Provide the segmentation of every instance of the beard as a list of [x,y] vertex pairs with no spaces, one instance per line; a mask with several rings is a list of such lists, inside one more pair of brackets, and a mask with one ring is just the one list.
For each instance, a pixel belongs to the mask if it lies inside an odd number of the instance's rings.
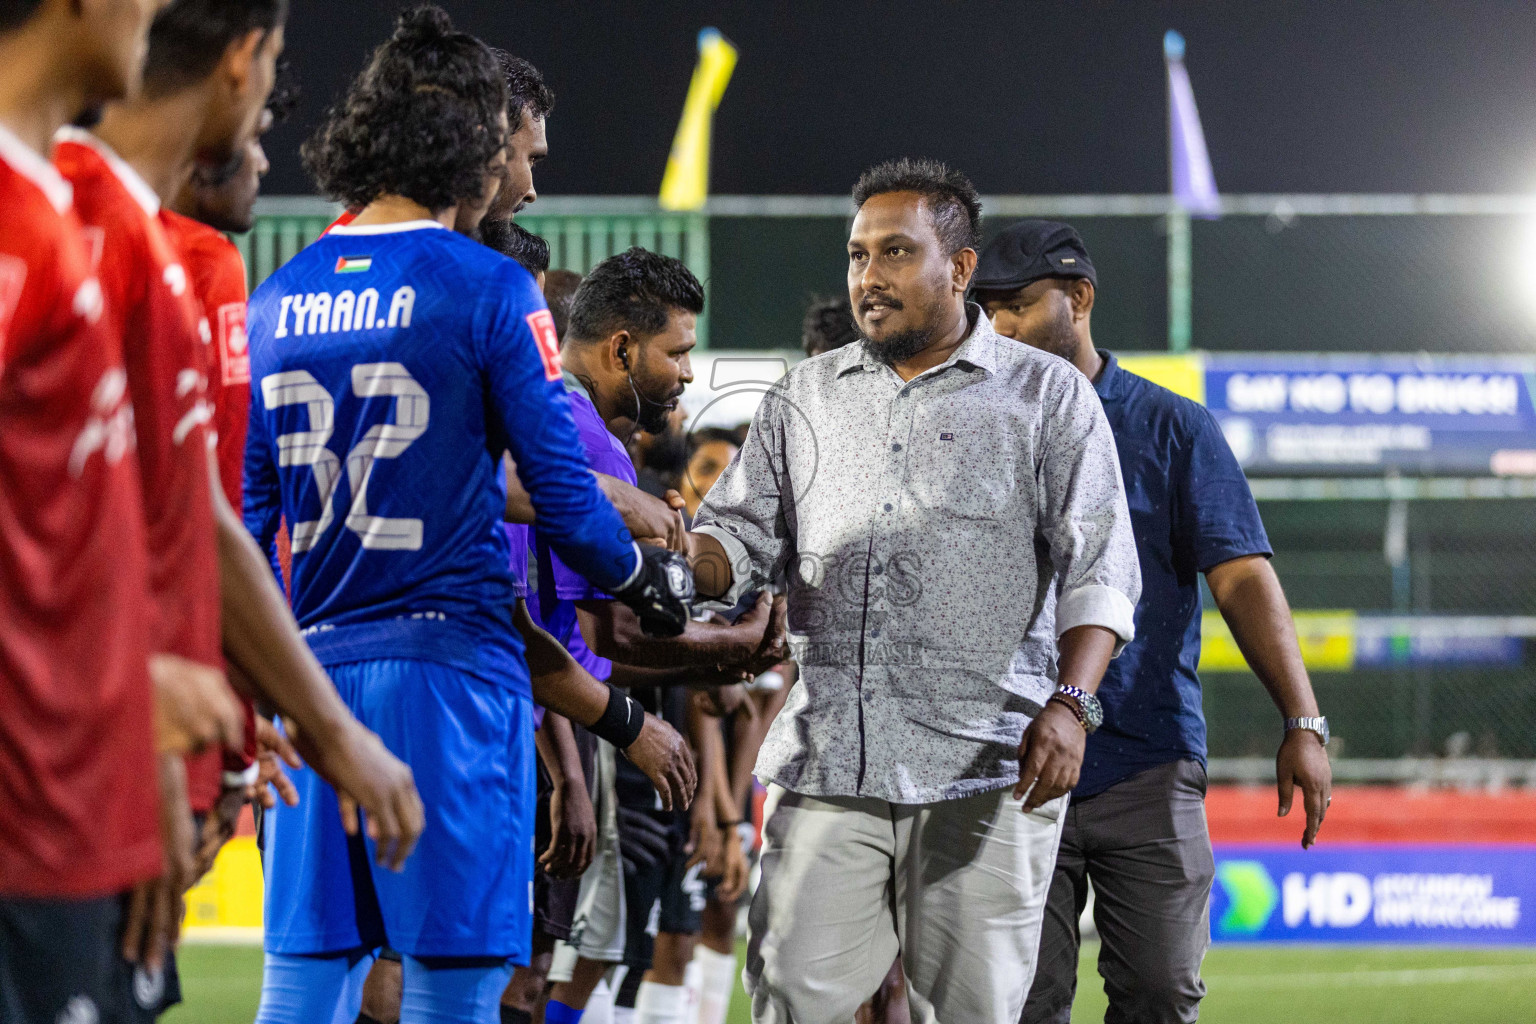
[[636,395],[639,401],[638,426],[648,433],[655,435],[663,434],[667,431],[670,424],[671,409],[669,403],[659,403],[642,393],[637,388]]
[[1027,342],[1032,346],[1070,361],[1075,361],[1080,342],[1072,322],[1070,309],[1064,303],[1054,317],[1040,328]]
[[512,228],[513,222],[510,218],[502,219],[493,219],[489,214],[480,222],[477,232],[479,241],[485,246],[505,255],[510,252],[514,235]]
[[680,398],[682,391],[675,379],[659,381],[641,378],[631,373],[630,382],[636,409],[635,422],[639,429],[653,435],[666,435],[671,427],[672,402]]
[[[937,332],[934,326],[911,328],[888,335],[884,340],[876,340],[866,333],[855,316],[854,326],[869,352],[881,363],[894,368],[896,364],[910,360],[932,343]],[[943,299],[933,302],[925,311],[927,324],[939,323],[944,306]],[[898,300],[886,299],[893,309],[899,311],[906,305]]]
[[859,333],[863,339],[867,349],[879,362],[891,367],[911,359],[931,344],[933,334],[931,330],[911,329],[893,334],[882,341],[875,341],[860,329]]

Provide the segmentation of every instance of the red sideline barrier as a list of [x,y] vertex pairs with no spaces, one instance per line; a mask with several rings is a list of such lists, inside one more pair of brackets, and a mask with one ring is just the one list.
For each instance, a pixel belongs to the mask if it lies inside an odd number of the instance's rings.
[[[1426,790],[1385,786],[1335,787],[1333,801],[1320,835],[1319,842],[1449,844],[1536,844],[1536,792],[1515,790],[1499,793]],[[1206,811],[1213,843],[1298,843],[1305,820],[1299,794],[1288,818],[1276,817],[1277,797],[1273,787],[1243,786],[1212,786],[1207,794]],[[250,809],[242,811],[237,835],[255,834]],[[754,793],[755,819],[760,823],[764,790],[759,785]]]
[[[1332,804],[1319,834],[1319,843],[1486,844],[1536,844],[1536,793],[1520,789],[1498,793],[1440,789],[1426,790],[1387,786],[1334,787]],[[1212,786],[1207,795],[1206,810],[1213,843],[1299,843],[1305,819],[1299,790],[1289,817],[1278,818],[1276,788],[1251,786]]]

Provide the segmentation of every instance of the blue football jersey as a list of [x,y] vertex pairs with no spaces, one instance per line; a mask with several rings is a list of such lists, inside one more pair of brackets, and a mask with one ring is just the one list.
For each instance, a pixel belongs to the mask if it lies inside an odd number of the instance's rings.
[[421,658],[450,664],[527,692],[521,639],[511,625],[513,582],[502,523],[505,505],[502,451],[511,451],[538,515],[542,533],[566,561],[605,586],[616,587],[632,575],[639,552],[587,467],[562,384],[553,322],[532,276],[518,264],[430,220],[384,226],[335,228],[275,272],[249,300],[248,327],[253,390],[245,467],[245,521],[253,536],[270,552],[280,518],[288,524],[292,547],[291,599],[297,619],[322,664],[385,658]]

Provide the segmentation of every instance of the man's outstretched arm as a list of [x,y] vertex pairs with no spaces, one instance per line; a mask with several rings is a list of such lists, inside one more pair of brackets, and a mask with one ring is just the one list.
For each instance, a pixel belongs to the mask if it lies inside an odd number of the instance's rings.
[[759,672],[785,658],[785,604],[783,598],[773,600],[765,591],[754,606],[734,624],[690,621],[679,637],[655,637],[642,632],[638,616],[626,606],[614,600],[583,600],[576,602],[577,618],[588,646],[598,655],[631,667],[665,669],[721,665],[749,667],[761,665]]

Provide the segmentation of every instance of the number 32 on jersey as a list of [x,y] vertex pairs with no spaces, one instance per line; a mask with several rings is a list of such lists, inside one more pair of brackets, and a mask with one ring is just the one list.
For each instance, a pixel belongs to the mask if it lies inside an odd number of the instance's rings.
[[[430,415],[430,397],[402,364],[395,362],[357,364],[351,368],[351,390],[359,398],[394,398],[394,422],[375,424],[353,447],[344,461],[351,494],[344,526],[358,535],[362,548],[374,550],[420,550],[423,540],[423,520],[416,518],[389,518],[368,513],[367,486],[376,460],[398,458],[427,428]],[[333,501],[341,479],[341,461],[327,446],[335,426],[335,400],[307,370],[293,370],[268,375],[261,380],[261,391],[267,411],[289,405],[305,405],[308,413],[308,429],[280,435],[276,440],[279,467],[309,466],[315,476],[320,506],[320,518],[291,524],[292,551],[296,554],[311,550],[335,520]]]

